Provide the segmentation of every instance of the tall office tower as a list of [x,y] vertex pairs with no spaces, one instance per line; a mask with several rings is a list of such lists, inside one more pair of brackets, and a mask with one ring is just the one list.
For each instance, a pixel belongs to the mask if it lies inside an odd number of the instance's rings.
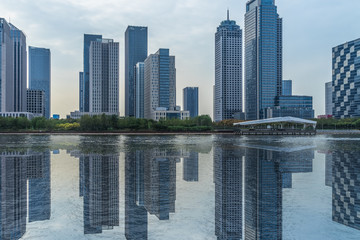
[[326,83],[325,84],[325,115],[332,115],[332,82],[328,82]]
[[183,162],[183,180],[189,182],[195,182],[199,181],[199,153],[197,152],[190,152],[190,153],[189,157],[184,157]]
[[28,220],[29,222],[49,220],[51,215],[51,194],[50,163],[50,151],[40,153],[31,153],[28,159],[27,164],[27,175],[28,179],[29,203],[29,216]]
[[199,111],[199,102],[198,91],[198,87],[187,87],[183,89],[183,107],[184,111],[189,111],[190,113],[190,117],[193,118],[199,115],[198,113]]
[[274,100],[276,95],[281,95],[282,69],[282,20],[279,16],[275,4],[275,0],[252,0],[247,2],[246,6],[245,23],[245,105],[246,119],[253,120],[266,118],[266,109],[271,108],[275,106]]
[[0,61],[0,112],[14,112],[14,81],[14,71],[13,60],[14,56],[13,51],[13,43],[11,38],[11,34],[10,27],[6,20],[0,17],[0,51],[1,49]]
[[135,73],[134,75],[136,80],[135,85],[135,100],[136,98],[135,105],[136,105],[135,114],[136,118],[144,118],[144,63],[142,62],[140,62],[136,64],[135,69]]
[[13,58],[14,64],[14,112],[26,112],[26,100],[27,78],[27,60],[26,41],[26,37],[24,33],[20,30],[10,23],[11,37],[13,42],[14,60]]
[[27,92],[27,108],[26,112],[29,112],[35,114],[35,115],[45,117],[45,92],[42,90],[34,90],[28,89]]
[[134,69],[135,65],[139,62],[144,62],[147,57],[148,51],[148,27],[132,26],[128,26],[125,33],[125,116],[130,117],[136,116],[136,93],[135,84],[136,80],[134,76]]
[[291,96],[292,94],[292,80],[282,80],[282,94],[279,95],[282,95],[287,96]]
[[79,97],[81,103],[82,101],[82,105],[80,107],[80,111],[83,112],[89,112],[90,100],[89,101],[90,93],[90,84],[89,86],[90,78],[90,62],[89,57],[90,45],[92,41],[102,41],[102,35],[100,35],[84,34],[84,39],[83,60],[83,68],[82,75],[83,73],[83,78],[80,77],[79,82],[79,84],[83,86],[79,89],[83,89],[83,93]]
[[231,239],[238,240],[242,239],[242,231],[243,227],[242,225],[243,207],[242,198],[243,194],[242,185],[242,168],[243,164],[242,155],[240,152],[233,150],[226,150],[219,147],[214,147],[214,157],[215,203],[215,234],[219,240]]
[[235,21],[229,19],[229,12],[228,10],[227,20],[222,21],[215,34],[215,93],[214,100],[215,104],[214,109],[215,110],[214,117],[214,121],[220,121],[234,118],[234,114],[242,112],[242,31]]
[[127,240],[131,240],[142,239],[147,240],[148,230],[148,220],[147,211],[144,206],[143,201],[139,201],[139,195],[144,195],[144,158],[143,151],[135,150],[137,151],[126,153],[125,160],[125,236]]
[[15,152],[4,152],[0,154],[0,198],[1,202],[0,207],[0,218],[1,220],[0,239],[12,239],[16,240],[21,238],[25,234],[26,230],[27,206],[27,159],[28,155],[23,153]]
[[89,51],[89,112],[95,112],[100,113],[104,112],[119,115],[119,43],[115,42],[111,39],[103,39],[100,41],[91,41]]
[[359,97],[360,91],[360,81],[358,80],[360,77],[360,39],[356,39],[356,40],[342,44],[332,49],[333,56],[332,57],[332,66],[333,70],[332,79],[332,83],[333,91],[332,96],[333,104],[332,114],[336,119],[343,118],[360,117],[360,101]]
[[83,72],[79,72],[79,110],[80,112],[84,112],[84,74]]
[[176,77],[175,60],[175,56],[169,56],[169,49],[160,49],[154,54],[150,54],[146,59],[144,63],[145,67],[144,72],[145,72],[144,79],[144,117],[148,119],[155,119],[155,110],[158,108],[170,109],[176,107]]
[[45,117],[50,119],[51,109],[51,56],[50,49],[33,47],[29,46],[29,89],[38,90],[43,90],[45,93]]

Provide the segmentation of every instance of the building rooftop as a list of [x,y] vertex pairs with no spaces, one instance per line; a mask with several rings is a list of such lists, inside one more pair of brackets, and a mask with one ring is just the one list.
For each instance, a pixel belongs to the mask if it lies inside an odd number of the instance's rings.
[[315,125],[316,127],[317,122],[315,121],[308,120],[299,118],[291,117],[278,117],[278,118],[260,119],[262,120],[249,121],[237,123],[234,123],[234,126],[244,126],[259,125],[263,124],[280,123],[284,122],[291,123],[300,124],[304,124]]

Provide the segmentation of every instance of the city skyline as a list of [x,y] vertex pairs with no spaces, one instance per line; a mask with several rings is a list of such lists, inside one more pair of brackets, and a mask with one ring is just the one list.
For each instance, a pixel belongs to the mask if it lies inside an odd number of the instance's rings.
[[[82,68],[82,38],[84,33],[100,33],[120,42],[120,115],[124,116],[124,42],[123,33],[128,25],[149,26],[149,52],[154,52],[160,47],[170,48],[177,59],[177,97],[178,103],[182,102],[182,89],[195,81],[200,89],[200,114],[207,114],[212,116],[212,86],[214,82],[213,63],[214,56],[213,49],[214,45],[212,37],[219,22],[226,17],[226,8],[229,7],[232,18],[243,28],[246,1],[229,1],[219,3],[204,1],[191,2],[187,1],[171,3],[158,1],[155,5],[149,1],[142,1],[140,8],[137,1],[127,4],[127,8],[121,8],[125,1],[108,1],[106,5],[101,3],[87,1],[75,3],[68,1],[63,2],[41,1],[34,3],[24,3],[20,4],[16,1],[4,0],[0,5],[6,19],[10,18],[12,23],[26,33],[28,46],[34,45],[52,49],[52,114],[59,113],[63,117],[71,111],[78,109],[78,70]],[[323,89],[324,83],[331,80],[331,48],[359,37],[354,21],[354,16],[351,11],[360,5],[358,1],[339,2],[334,0],[327,1],[326,5],[307,1],[297,1],[287,2],[283,0],[277,0],[276,5],[284,21],[283,32],[284,43],[283,47],[284,66],[283,79],[294,79],[293,93],[314,96],[314,107],[317,115],[324,114],[325,96]],[[70,9],[69,20],[63,25],[63,18],[61,9]],[[103,20],[113,13],[114,17],[104,23]],[[52,28],[55,24],[60,28]],[[131,9],[138,9],[134,13]],[[315,60],[309,63],[309,59]],[[33,21],[27,19],[38,19]]]

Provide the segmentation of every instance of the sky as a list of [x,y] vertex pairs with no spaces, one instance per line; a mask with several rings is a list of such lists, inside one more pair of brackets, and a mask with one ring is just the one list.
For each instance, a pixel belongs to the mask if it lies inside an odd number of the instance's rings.
[[[177,105],[182,105],[182,89],[188,86],[199,86],[199,113],[212,116],[213,91],[212,87],[215,81],[214,67],[215,63],[214,36],[217,27],[221,21],[226,19],[226,12],[229,7],[231,19],[236,21],[243,30],[246,0],[80,0],[0,0],[0,16],[8,20],[26,34],[28,46],[50,48],[52,56],[51,109],[52,114],[59,114],[64,117],[72,111],[79,109],[79,89],[78,74],[83,68],[83,33],[102,34],[104,38],[111,38],[120,43],[120,115],[124,116],[124,35],[127,25],[148,26],[148,54],[154,53],[160,48],[170,48],[170,54],[176,56],[177,82]],[[332,80],[332,47],[360,37],[359,12],[360,0],[276,0],[279,15],[283,18],[283,79],[293,79],[293,94],[313,96],[315,115],[325,114],[325,83]]]

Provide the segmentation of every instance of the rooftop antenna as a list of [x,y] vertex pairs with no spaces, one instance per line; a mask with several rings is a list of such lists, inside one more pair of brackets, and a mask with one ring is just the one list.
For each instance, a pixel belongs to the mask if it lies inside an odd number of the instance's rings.
[[227,10],[227,19],[229,22],[229,7]]

